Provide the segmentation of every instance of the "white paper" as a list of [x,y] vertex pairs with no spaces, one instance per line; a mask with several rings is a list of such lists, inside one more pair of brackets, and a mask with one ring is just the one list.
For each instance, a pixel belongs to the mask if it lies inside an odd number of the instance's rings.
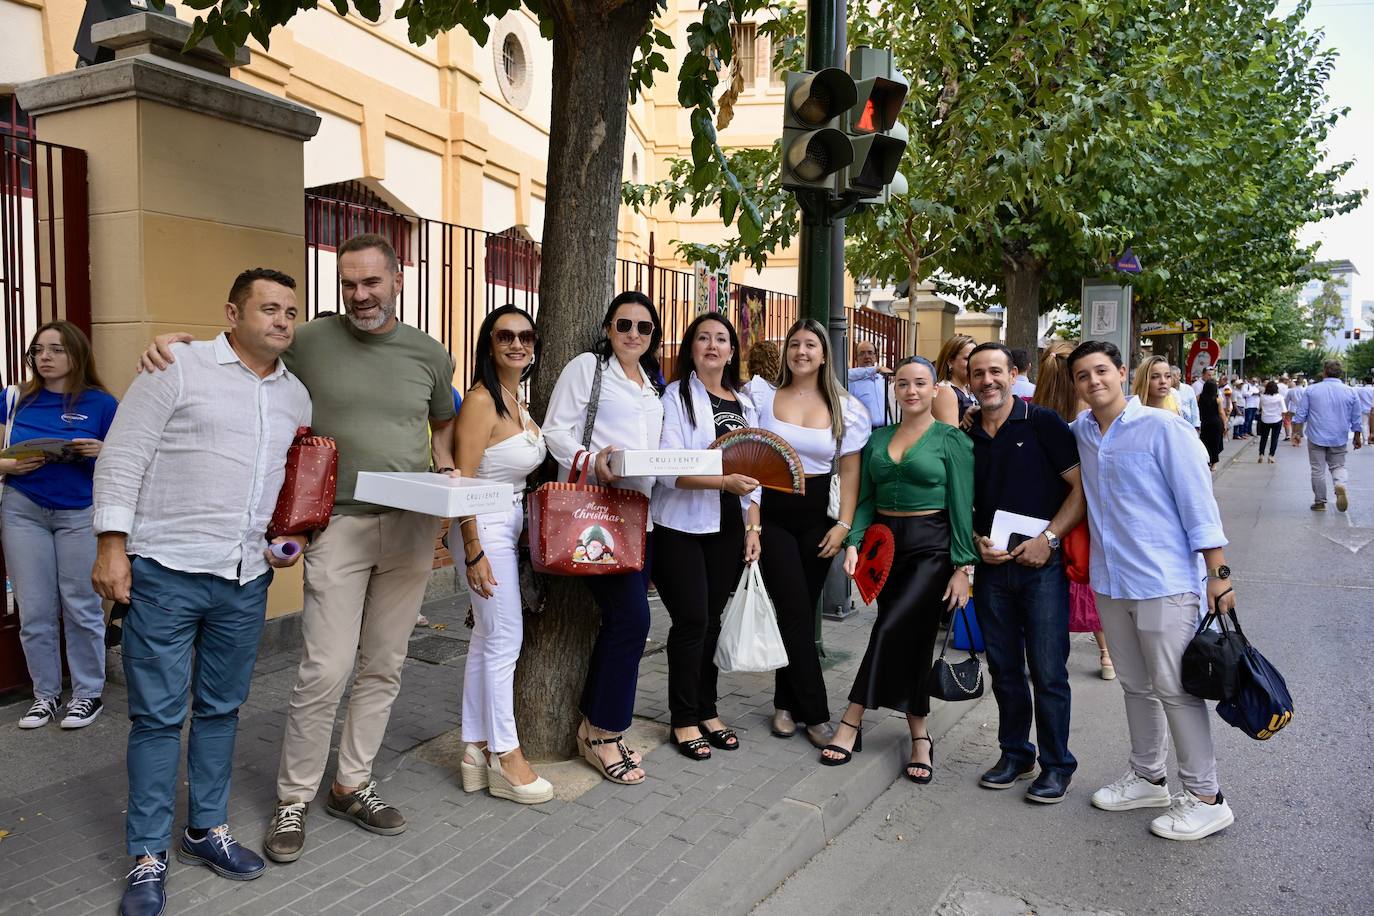
[[621,449],[612,452],[607,459],[613,473],[620,477],[722,475],[722,452],[718,449]]
[[1090,334],[1099,337],[1117,333],[1117,315],[1120,305],[1119,300],[1112,300],[1094,300],[1091,304],[1091,313]]
[[1007,551],[1010,537],[1014,534],[1021,534],[1032,538],[1037,537],[1049,527],[1049,520],[1022,515],[998,509],[994,514],[990,539],[996,549]]
[[508,483],[496,483],[475,478],[453,478],[446,475],[427,472],[359,472],[354,497],[360,501],[446,518],[508,511],[514,503],[514,486]]

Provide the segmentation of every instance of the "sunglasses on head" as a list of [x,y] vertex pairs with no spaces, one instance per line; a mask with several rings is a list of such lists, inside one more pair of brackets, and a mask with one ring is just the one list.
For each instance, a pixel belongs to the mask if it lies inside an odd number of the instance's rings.
[[492,332],[492,339],[497,346],[510,346],[518,340],[522,346],[531,347],[538,341],[538,333],[531,329],[523,330],[517,333],[508,329],[499,329]]
[[641,321],[635,322],[627,318],[620,318],[615,321],[614,326],[615,331],[622,334],[627,334],[631,332],[632,328],[635,328],[641,336],[652,336],[655,329],[655,324],[651,321]]

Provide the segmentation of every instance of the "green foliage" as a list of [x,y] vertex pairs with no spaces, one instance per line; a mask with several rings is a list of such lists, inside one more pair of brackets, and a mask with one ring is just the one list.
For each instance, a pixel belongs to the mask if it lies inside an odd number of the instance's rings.
[[1374,340],[1366,340],[1352,345],[1345,352],[1343,357],[1347,378],[1354,380],[1361,380],[1370,378],[1374,373]]

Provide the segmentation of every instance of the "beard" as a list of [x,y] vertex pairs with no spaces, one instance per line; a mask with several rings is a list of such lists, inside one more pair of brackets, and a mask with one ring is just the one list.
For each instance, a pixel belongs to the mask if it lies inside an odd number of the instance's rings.
[[386,325],[396,314],[396,307],[395,298],[378,301],[379,313],[375,318],[363,319],[357,318],[352,304],[346,305],[346,316],[357,330],[368,332],[373,331]]

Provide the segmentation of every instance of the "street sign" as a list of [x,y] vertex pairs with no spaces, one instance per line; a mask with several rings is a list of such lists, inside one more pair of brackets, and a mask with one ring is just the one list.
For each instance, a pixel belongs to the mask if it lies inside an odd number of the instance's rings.
[[1120,258],[1116,262],[1115,267],[1121,271],[1136,274],[1140,273],[1142,269],[1141,263],[1138,257],[1131,248],[1127,248]]
[[1142,323],[1140,330],[1141,336],[1153,336],[1177,334],[1210,334],[1210,319],[1204,318],[1196,318],[1189,320],[1166,322],[1150,322]]
[[1200,337],[1194,340],[1185,363],[1186,381],[1191,382],[1201,377],[1202,372],[1207,368],[1215,366],[1220,356],[1220,347],[1214,339]]

